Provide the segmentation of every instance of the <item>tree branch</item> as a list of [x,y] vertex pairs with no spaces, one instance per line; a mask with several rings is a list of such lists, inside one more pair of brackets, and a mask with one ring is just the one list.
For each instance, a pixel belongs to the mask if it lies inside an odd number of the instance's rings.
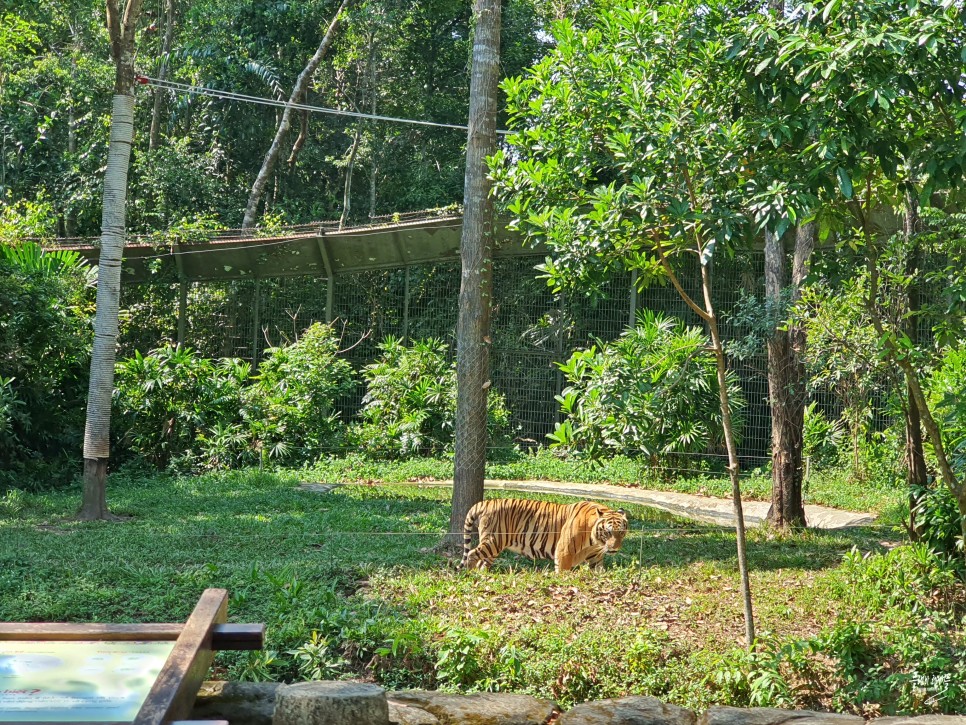
[[711,317],[707,311],[696,303],[683,288],[665,256],[660,239],[655,236],[654,240],[654,244],[662,265],[672,285],[686,304],[705,322],[710,322]]

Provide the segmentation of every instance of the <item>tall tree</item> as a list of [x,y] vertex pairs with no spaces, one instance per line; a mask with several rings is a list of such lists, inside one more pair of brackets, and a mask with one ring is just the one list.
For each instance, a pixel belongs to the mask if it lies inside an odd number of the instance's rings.
[[474,38],[472,60],[461,245],[461,275],[457,335],[457,402],[455,440],[454,485],[448,542],[459,543],[466,515],[472,505],[483,499],[483,485],[488,442],[487,417],[487,402],[490,385],[489,374],[490,317],[492,298],[492,269],[494,212],[487,160],[496,150],[496,127],[500,56],[501,0],[474,0]]
[[[904,453],[910,512],[908,532],[912,540],[917,540],[919,535],[916,512],[918,502],[918,494],[927,485],[928,477],[923,441],[921,415],[911,386],[906,383],[904,410],[905,444]],[[906,274],[909,279],[915,280],[920,262],[916,237],[921,230],[918,198],[908,189],[905,195],[904,232],[908,257],[906,261]],[[904,334],[914,343],[919,343],[918,324],[920,309],[919,286],[913,281],[906,290],[906,299],[908,320]]]
[[341,23],[342,15],[352,0],[342,0],[318,48],[297,78],[289,98],[289,104],[285,108],[280,119],[275,136],[253,184],[246,207],[242,227],[249,228],[254,225],[259,205],[262,199],[267,182],[272,176],[281,150],[291,125],[292,105],[301,102],[318,67],[321,63],[333,41]]
[[138,20],[142,9],[142,0],[127,0],[122,13],[117,0],[107,0],[106,10],[112,57],[116,65],[110,141],[104,183],[94,341],[92,351],[87,413],[84,440],[84,471],[82,504],[78,516],[82,520],[104,519],[111,518],[106,501],[106,477],[110,451],[109,440],[120,295],[121,265],[125,236],[127,181],[134,125],[135,39]]
[[499,189],[517,226],[551,250],[543,271],[555,289],[587,294],[616,270],[634,270],[642,288],[660,277],[669,281],[687,305],[708,327],[715,359],[736,529],[737,555],[747,642],[750,647],[755,636],[738,461],[727,382],[727,360],[714,300],[711,267],[715,254],[745,243],[751,203],[743,192],[748,176],[744,160],[751,133],[743,120],[732,116],[741,76],[735,72],[725,33],[733,14],[726,3],[623,0],[609,5],[591,29],[581,32],[568,20],[554,25],[555,50],[533,68],[526,78],[505,81],[511,127],[517,131],[508,140],[512,153],[494,157]]
[[791,280],[787,270],[786,252],[782,236],[768,229],[765,233],[764,258],[765,266],[765,298],[771,330],[767,342],[769,401],[771,414],[772,496],[768,519],[775,527],[784,528],[806,525],[802,493],[804,413],[806,398],[804,361],[802,355],[805,342],[804,329],[784,326],[785,310],[799,298],[802,283],[806,275],[808,261],[815,244],[815,224],[809,223],[794,229],[795,250]]
[[[848,217],[838,236],[859,251],[866,268],[865,307],[876,333],[879,354],[902,370],[910,401],[908,421],[911,450],[917,448],[915,412],[929,440],[942,480],[958,502],[964,536],[966,532],[966,487],[951,463],[941,421],[933,414],[923,388],[925,352],[910,333],[908,316],[900,324],[885,318],[880,309],[884,245],[873,223],[872,215],[885,206],[906,206],[907,223],[915,218],[907,195],[929,202],[933,191],[961,188],[966,178],[966,151],[961,142],[966,129],[966,64],[962,51],[966,38],[966,10],[961,3],[939,1],[878,0],[866,3],[803,4],[796,19],[778,19],[749,31],[750,45],[761,58],[754,67],[764,90],[778,85],[797,86],[789,125],[806,131],[800,142],[800,154],[810,175],[822,189],[824,201]],[[890,285],[911,286],[914,270],[907,267],[900,280],[890,271]],[[918,469],[921,462],[912,460],[909,470]],[[915,238],[910,229],[904,239]]]
[[[175,14],[175,0],[165,0],[165,28],[162,42],[158,73],[158,79],[163,80],[167,79],[173,38]],[[161,118],[163,102],[166,91],[160,88],[155,88],[151,125],[149,135],[149,149],[153,149],[158,146],[160,139]]]

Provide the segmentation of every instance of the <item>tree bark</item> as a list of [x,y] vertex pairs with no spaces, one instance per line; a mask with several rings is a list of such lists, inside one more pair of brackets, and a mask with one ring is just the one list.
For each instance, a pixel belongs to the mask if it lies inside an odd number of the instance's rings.
[[353,170],[361,136],[361,122],[357,127],[354,134],[352,145],[350,149],[346,170],[344,189],[343,209],[340,217],[339,226],[340,230],[348,222],[351,209],[351,191]]
[[[772,424],[772,498],[768,519],[773,526],[784,529],[806,525],[802,494],[803,478],[803,461],[802,457],[805,397],[805,373],[802,358],[806,334],[802,328],[780,329],[776,323],[767,344],[769,396]],[[766,304],[776,322],[784,315],[786,289],[791,290],[790,303],[800,295],[800,286],[807,272],[807,263],[814,245],[814,224],[797,227],[792,281],[789,287],[786,271],[784,246],[780,237],[768,231],[765,236],[765,294]]]
[[453,494],[450,525],[446,543],[461,544],[464,519],[470,507],[483,499],[483,484],[488,441],[487,418],[487,403],[489,388],[489,335],[492,294],[492,256],[494,214],[486,158],[496,151],[496,126],[500,47],[501,0],[474,0],[475,28],[471,77],[467,150],[464,186],[464,210],[461,244],[461,263],[462,267],[457,336],[457,400]]
[[739,572],[741,583],[745,625],[746,644],[749,648],[753,645],[755,637],[755,628],[748,567],[747,562],[746,537],[740,486],[740,469],[730,409],[730,399],[727,383],[727,367],[723,343],[719,330],[711,295],[711,281],[708,266],[703,264],[701,268],[702,286],[704,296],[706,317],[716,363],[722,421],[728,458],[728,468],[732,489],[733,511],[735,518]]
[[77,517],[83,520],[112,518],[106,505],[106,476],[109,457],[109,439],[121,280],[121,263],[125,238],[127,179],[133,135],[134,109],[134,46],[135,32],[142,5],[141,0],[128,0],[122,18],[116,0],[107,0],[107,21],[116,68],[115,94],[113,100],[111,130],[104,184],[94,337],[92,351],[84,446],[84,478],[82,504]]
[[[907,485],[909,489],[909,499],[910,515],[908,530],[911,540],[918,540],[920,531],[916,521],[915,509],[919,502],[916,492],[927,484],[928,478],[923,442],[921,416],[918,405],[907,382],[906,389],[905,424],[905,460]],[[906,275],[911,278],[915,275],[919,262],[918,248],[914,239],[919,230],[919,212],[918,201],[914,193],[907,191],[904,232],[908,245],[908,256],[906,262]],[[918,287],[914,283],[907,288],[907,310],[908,314],[905,332],[914,343],[918,338],[917,323],[920,304]]]
[[[253,185],[245,211],[242,227],[246,229],[254,225],[259,204],[262,199],[265,187],[275,168],[277,160],[291,124],[292,105],[285,106],[275,137],[265,157],[261,168]],[[298,77],[289,98],[289,104],[295,104],[306,92],[313,76],[332,43],[341,23],[341,16],[352,0],[343,0],[328,28],[317,50]]]
[[[161,54],[161,61],[158,72],[158,78],[163,81],[167,78],[168,66],[173,38],[175,7],[175,0],[165,0],[165,31],[163,39]],[[159,145],[160,139],[161,114],[163,109],[163,102],[165,93],[164,89],[156,88],[154,94],[154,101],[152,113],[152,120],[149,135],[149,150],[154,150]]]

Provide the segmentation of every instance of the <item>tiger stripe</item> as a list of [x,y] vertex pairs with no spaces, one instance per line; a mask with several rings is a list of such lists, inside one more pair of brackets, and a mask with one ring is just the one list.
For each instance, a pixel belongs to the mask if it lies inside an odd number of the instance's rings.
[[[603,505],[587,501],[566,505],[526,499],[490,499],[475,504],[467,514],[464,525],[464,552],[461,565],[465,568],[488,568],[502,551],[510,550],[533,559],[549,559],[554,561],[556,572],[568,570],[585,562],[595,568],[602,566],[604,554],[619,549],[628,528],[627,516],[623,510],[614,511]],[[477,548],[472,548],[473,531],[480,532]]]

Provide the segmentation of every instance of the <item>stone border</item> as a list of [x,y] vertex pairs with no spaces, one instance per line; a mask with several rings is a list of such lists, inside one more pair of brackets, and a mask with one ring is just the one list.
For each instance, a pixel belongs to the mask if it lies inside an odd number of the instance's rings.
[[[349,723],[353,725],[549,725],[742,725],[864,725],[864,718],[846,714],[761,708],[713,707],[701,714],[646,696],[633,696],[583,703],[562,713],[556,703],[527,695],[504,693],[476,693],[464,695],[422,690],[387,692],[377,685],[337,681],[322,681],[286,685],[270,683],[207,682],[202,688],[191,716],[198,719],[225,718],[233,725],[321,725]],[[926,715],[913,717],[885,717],[876,721],[876,725],[966,725],[966,716]]]

